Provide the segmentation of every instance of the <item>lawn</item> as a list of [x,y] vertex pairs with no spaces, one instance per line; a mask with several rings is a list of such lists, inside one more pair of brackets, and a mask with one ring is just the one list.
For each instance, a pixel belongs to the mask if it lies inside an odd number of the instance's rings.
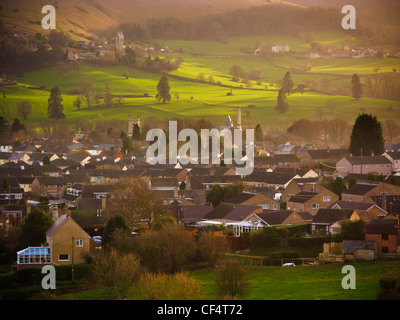
[[[346,274],[342,273],[343,264],[320,265],[312,266],[281,267],[259,266],[245,267],[248,273],[249,287],[247,294],[239,299],[246,300],[375,300],[379,292],[379,280],[385,277],[390,277],[400,279],[400,261],[375,261],[373,262],[358,262],[352,263],[356,271],[356,289],[343,289],[341,283]],[[214,273],[209,269],[201,269],[190,272],[190,275],[202,283],[204,299],[209,300],[217,299]],[[65,300],[93,300],[116,299],[112,290],[100,289],[92,289],[59,296],[58,299]]]
[[[356,289],[350,289],[346,290],[342,288],[341,284],[343,277],[347,274],[342,274],[342,264],[338,264],[314,266],[278,267],[247,267],[250,282],[250,286],[248,294],[241,298],[247,300],[375,300],[379,291],[379,279],[388,276],[400,278],[400,261],[394,261],[390,262],[382,261],[377,262],[359,262],[351,264],[356,268]],[[201,281],[206,298],[212,299],[216,298],[216,289],[213,278],[213,274],[208,269],[193,271],[192,276]]]
[[[61,72],[59,68],[49,68],[33,72],[26,72],[22,78],[14,77],[19,86],[2,87],[6,98],[0,99],[0,114],[8,119],[17,117],[17,104],[25,99],[33,105],[32,113],[27,121],[39,128],[42,121],[47,118],[47,101],[50,89],[57,85],[62,92],[64,111],[67,122],[89,121],[93,122],[100,118],[105,120],[126,119],[131,115],[139,115],[144,121],[151,116],[161,120],[175,118],[206,118],[217,125],[223,124],[228,114],[236,121],[237,107],[242,107],[242,121],[245,127],[252,128],[259,124],[266,128],[285,130],[296,120],[301,118],[320,119],[318,108],[326,106],[327,100],[335,100],[337,107],[333,110],[325,110],[323,117],[327,119],[340,118],[352,124],[360,112],[367,112],[376,115],[381,122],[391,119],[400,120],[400,105],[398,101],[364,98],[358,101],[346,96],[332,96],[315,92],[295,93],[286,98],[290,108],[285,114],[278,113],[275,109],[277,98],[276,82],[282,79],[287,69],[302,61],[289,57],[276,58],[285,68],[276,67],[264,59],[251,55],[246,55],[241,51],[241,47],[252,47],[255,43],[284,42],[300,50],[306,43],[303,34],[300,38],[260,37],[230,38],[227,43],[196,41],[165,41],[175,49],[182,46],[183,54],[183,62],[177,70],[171,72],[168,77],[171,89],[171,102],[167,104],[160,103],[155,99],[157,84],[162,75],[122,66],[100,67],[83,64],[80,69]],[[318,81],[326,77],[342,85],[351,79],[334,80],[357,71],[361,74],[371,72],[373,67],[379,64],[382,70],[388,70],[395,65],[394,59],[335,59],[317,59],[312,61],[314,74],[292,74],[295,84],[306,79]],[[86,82],[91,88],[92,92],[102,96],[107,82],[112,94],[131,96],[123,98],[124,104],[111,107],[97,106],[88,108],[85,101],[79,111],[72,105],[77,96],[76,91]],[[262,74],[260,86],[253,80],[250,86],[240,82],[233,82],[229,73],[231,65],[240,65],[245,71],[260,70]],[[314,33],[312,37],[336,43],[343,40],[342,33]],[[204,83],[199,83],[199,73],[204,75]],[[127,80],[123,75],[127,70],[130,76]],[[177,59],[177,54],[171,54],[170,59]],[[44,86],[47,90],[34,90]],[[231,88],[233,95],[227,95]],[[323,75],[331,72],[332,76]]]

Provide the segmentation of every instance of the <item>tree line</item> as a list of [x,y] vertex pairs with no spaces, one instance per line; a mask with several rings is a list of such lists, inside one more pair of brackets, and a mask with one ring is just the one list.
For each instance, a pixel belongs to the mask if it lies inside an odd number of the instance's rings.
[[[152,39],[201,40],[207,40],[224,41],[226,37],[251,35],[280,34],[292,36],[299,36],[299,32],[312,31],[319,31],[338,30],[340,27],[341,15],[339,11],[331,9],[317,8],[304,8],[275,5],[273,6],[260,6],[255,8],[245,9],[240,9],[224,13],[204,15],[205,16],[187,18],[175,17],[158,18],[151,19],[143,23],[124,23],[119,25],[118,30],[122,31],[126,40],[131,41],[146,41]],[[114,28],[105,31],[101,31],[97,34],[111,38],[115,33],[116,29]],[[297,27],[301,24],[301,30]]]

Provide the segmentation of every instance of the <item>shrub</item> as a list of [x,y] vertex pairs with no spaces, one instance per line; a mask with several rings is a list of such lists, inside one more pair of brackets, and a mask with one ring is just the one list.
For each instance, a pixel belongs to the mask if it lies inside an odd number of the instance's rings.
[[249,282],[247,272],[243,265],[237,261],[227,261],[217,269],[215,273],[215,282],[217,286],[218,297],[226,297],[228,296],[233,298],[243,296],[245,295],[247,291],[249,286]]
[[169,275],[162,273],[144,273],[139,280],[138,284],[132,287],[127,294],[127,299],[136,300],[196,300],[201,298],[201,293],[202,287],[200,282],[193,278],[189,277],[187,273],[176,273],[173,275]]

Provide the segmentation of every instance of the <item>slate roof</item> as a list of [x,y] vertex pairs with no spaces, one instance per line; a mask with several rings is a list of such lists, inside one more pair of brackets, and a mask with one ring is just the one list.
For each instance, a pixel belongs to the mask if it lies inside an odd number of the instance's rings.
[[398,227],[396,226],[397,220],[393,219],[374,219],[369,222],[366,226],[366,234],[385,234],[398,235]]
[[194,221],[198,221],[204,218],[207,214],[213,210],[213,206],[211,205],[205,205],[201,206],[182,206],[181,209],[181,219],[187,222]]
[[357,183],[346,190],[343,194],[358,195],[363,195],[372,190],[378,186],[377,184],[358,183]]
[[319,194],[319,193],[308,191],[302,191],[289,198],[288,202],[303,203],[307,202],[309,200],[315,196]]
[[364,164],[362,165],[369,164],[392,164],[392,163],[389,159],[384,156],[351,156],[353,157],[347,156],[349,157],[344,157],[353,165],[359,165]]
[[56,220],[52,226],[46,231],[46,235],[50,237],[54,236],[55,233],[70,219],[71,219],[71,217],[65,214],[64,214]]
[[319,209],[315,216],[313,218],[313,223],[331,224],[341,220],[346,220],[350,218],[353,212],[353,210],[331,209]]
[[360,249],[367,250],[372,250],[376,251],[377,245],[375,241],[353,240],[343,240],[342,246],[343,252],[343,254],[351,254],[355,253],[355,251]]

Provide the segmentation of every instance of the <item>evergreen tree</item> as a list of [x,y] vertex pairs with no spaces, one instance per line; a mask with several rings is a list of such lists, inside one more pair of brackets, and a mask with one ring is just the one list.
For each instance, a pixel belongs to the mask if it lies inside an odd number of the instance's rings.
[[104,104],[104,105],[108,107],[112,105],[112,96],[110,92],[110,89],[108,83],[106,83],[105,86]]
[[282,89],[280,89],[278,93],[277,104],[275,110],[279,111],[280,113],[284,113],[288,110],[289,106],[286,102],[285,99],[285,94],[284,94]]
[[123,154],[127,153],[131,153],[133,152],[133,148],[129,138],[126,134],[122,139],[122,144],[121,153]]
[[277,104],[275,110],[279,111],[280,113],[284,113],[288,110],[289,106],[286,102],[285,100],[287,95],[290,95],[294,90],[294,83],[293,83],[290,71],[287,71],[282,81],[282,84],[281,88],[278,93]]
[[377,117],[370,114],[363,113],[358,116],[353,127],[350,144],[349,152],[355,156],[366,155],[371,155],[372,151],[376,155],[381,155],[385,151],[384,144],[385,143],[382,130],[381,124]]
[[139,140],[141,139],[141,135],[140,126],[139,128],[138,124],[134,124],[133,128],[132,139],[135,140]]
[[77,108],[79,111],[81,106],[82,101],[81,101],[80,97],[77,97],[74,101],[73,106]]
[[290,71],[287,71],[283,79],[281,89],[284,95],[290,95],[294,90],[294,83],[292,80],[292,79]]
[[53,220],[43,210],[39,208],[34,208],[30,214],[26,217],[21,227],[21,243],[23,247],[32,246],[39,246],[46,241],[46,234],[45,234],[48,229],[53,224]]
[[359,76],[356,74],[355,73],[352,77],[351,83],[352,85],[352,95],[355,100],[359,100],[361,98],[362,90],[362,85],[361,85]]
[[48,100],[48,111],[47,111],[49,119],[61,119],[65,118],[65,116],[63,112],[63,107],[62,102],[63,100],[61,96],[61,92],[57,86],[50,90],[50,96]]
[[18,118],[15,118],[14,121],[11,126],[10,131],[12,133],[18,133],[20,131],[25,131],[26,133],[26,129],[25,125],[20,122]]
[[157,86],[157,90],[158,92],[156,96],[157,99],[159,100],[163,100],[164,105],[166,102],[171,100],[170,89],[169,83],[167,78],[166,76],[162,76]]
[[263,139],[263,132],[261,127],[258,123],[255,128],[255,140],[258,141],[262,141]]

